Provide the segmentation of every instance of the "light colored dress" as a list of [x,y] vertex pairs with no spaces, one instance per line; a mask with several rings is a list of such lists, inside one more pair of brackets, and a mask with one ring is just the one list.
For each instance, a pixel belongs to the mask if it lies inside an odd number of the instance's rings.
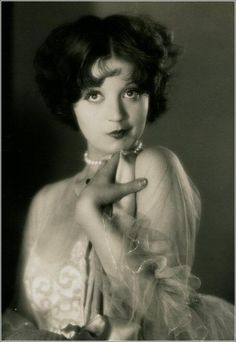
[[[201,340],[205,339],[216,340],[225,339],[234,340],[234,323],[233,306],[220,298],[196,293],[201,281],[190,273],[194,257],[195,241],[200,219],[200,200],[198,192],[185,172],[180,162],[174,153],[163,147],[157,147],[155,151],[165,157],[166,165],[161,177],[156,177],[155,165],[146,165],[146,175],[149,180],[149,188],[144,195],[140,193],[127,196],[118,203],[113,205],[113,214],[104,214],[104,226],[108,220],[120,231],[123,238],[119,262],[115,261],[111,249],[110,254],[117,276],[113,278],[107,276],[100,263],[93,246],[73,217],[78,194],[77,186],[78,176],[47,186],[40,191],[33,200],[28,218],[24,242],[25,260],[23,268],[23,282],[28,305],[39,329],[47,330],[68,338],[73,338],[75,332],[67,327],[78,326],[89,330],[89,326],[99,324],[100,317],[108,317],[110,329],[102,338],[113,340],[170,340],[174,339]],[[128,155],[120,157],[116,178],[118,182],[125,182],[135,178],[135,156]],[[138,266],[134,269],[128,264],[129,256],[134,256],[140,261]],[[104,248],[110,248],[110,235],[107,227],[107,238],[104,242]],[[146,274],[148,279],[144,284],[139,281],[141,274]],[[130,275],[129,285],[125,280],[128,271]]]

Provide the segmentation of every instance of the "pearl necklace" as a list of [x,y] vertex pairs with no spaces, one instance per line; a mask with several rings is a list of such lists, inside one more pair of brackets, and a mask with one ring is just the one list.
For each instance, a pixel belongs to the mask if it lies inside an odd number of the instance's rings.
[[[87,165],[91,165],[95,166],[102,165],[105,161],[110,159],[112,157],[110,157],[106,159],[105,158],[100,160],[93,160],[88,157],[88,152],[87,150],[84,154],[84,160]],[[140,141],[138,141],[135,148],[130,150],[123,150],[120,152],[124,155],[127,155],[132,152],[133,153],[138,154],[141,150],[143,146],[143,143]]]
[[143,144],[142,142],[138,140],[136,143],[135,147],[133,149],[127,150],[123,150],[120,152],[124,155],[128,155],[130,153],[138,154],[142,149],[143,148]]
[[102,163],[107,159],[99,160],[93,160],[88,157],[88,152],[87,150],[84,154],[84,160],[87,165],[102,165]]

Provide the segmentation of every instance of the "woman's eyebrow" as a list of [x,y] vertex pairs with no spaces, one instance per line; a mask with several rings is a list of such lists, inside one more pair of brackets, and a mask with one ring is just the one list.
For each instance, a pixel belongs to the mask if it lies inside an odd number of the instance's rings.
[[138,86],[137,82],[134,80],[128,80],[125,84],[124,86],[126,87],[127,86],[133,85]]
[[90,86],[85,89],[85,91],[92,90],[98,90],[102,87],[100,86],[95,86],[97,85],[93,86]]
[[83,97],[90,93],[91,92],[99,92],[101,93],[100,89],[96,87],[90,86],[92,87],[87,87],[81,90],[81,97]]
[[137,82],[134,80],[129,80],[131,81],[127,82],[127,84],[133,84],[137,85]]

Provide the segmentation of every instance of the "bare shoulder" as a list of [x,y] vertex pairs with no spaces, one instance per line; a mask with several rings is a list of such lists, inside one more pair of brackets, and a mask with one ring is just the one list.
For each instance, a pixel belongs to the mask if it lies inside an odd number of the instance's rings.
[[152,146],[154,147],[149,147],[145,149],[137,156],[136,161],[135,173],[137,178],[140,177],[148,177],[146,176],[151,175],[155,174],[155,177],[161,176],[167,169],[170,165],[173,158],[176,158],[175,154],[170,150],[164,147],[160,146]]

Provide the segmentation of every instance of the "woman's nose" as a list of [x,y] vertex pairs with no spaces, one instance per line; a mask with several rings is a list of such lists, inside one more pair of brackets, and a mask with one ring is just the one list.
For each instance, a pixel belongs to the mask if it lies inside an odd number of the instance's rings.
[[109,121],[122,121],[126,116],[126,112],[121,100],[117,99],[112,101],[108,104],[107,112],[107,116]]

